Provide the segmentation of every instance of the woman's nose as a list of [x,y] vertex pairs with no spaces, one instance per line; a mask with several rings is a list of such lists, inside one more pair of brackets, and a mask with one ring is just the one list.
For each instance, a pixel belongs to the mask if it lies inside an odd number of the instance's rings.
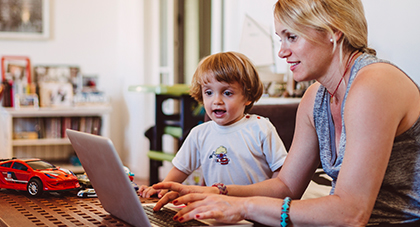
[[289,56],[290,56],[291,52],[289,49],[289,48],[286,47],[285,44],[282,44],[278,53],[278,56],[281,58],[285,58]]

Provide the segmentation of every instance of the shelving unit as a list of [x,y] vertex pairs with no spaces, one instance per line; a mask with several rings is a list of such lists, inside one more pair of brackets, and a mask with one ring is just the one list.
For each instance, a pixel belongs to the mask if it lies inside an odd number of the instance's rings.
[[[171,154],[163,152],[163,135],[169,135],[178,140],[178,146],[180,146],[190,130],[200,122],[204,121],[204,112],[201,113],[200,105],[188,94],[189,86],[185,84],[176,84],[174,85],[134,85],[129,87],[129,91],[135,92],[154,93],[155,95],[155,125],[146,131],[145,136],[150,140],[150,149],[148,153],[149,161],[149,184],[151,185],[160,181],[159,178],[159,169],[162,165],[162,161],[171,161],[175,154]],[[173,107],[180,111],[177,113],[166,113],[164,110],[164,103],[169,100],[173,100],[177,105]]]
[[68,138],[49,138],[27,139],[13,139],[14,127],[14,120],[26,118],[41,118],[64,117],[100,117],[101,123],[99,134],[106,137],[109,137],[110,129],[110,117],[111,107],[108,105],[98,105],[96,106],[64,107],[56,108],[20,108],[22,109],[6,108],[0,107],[0,123],[1,127],[0,132],[0,159],[13,157],[24,158],[35,157],[54,161],[55,160],[62,160],[67,158],[73,153],[73,149]]

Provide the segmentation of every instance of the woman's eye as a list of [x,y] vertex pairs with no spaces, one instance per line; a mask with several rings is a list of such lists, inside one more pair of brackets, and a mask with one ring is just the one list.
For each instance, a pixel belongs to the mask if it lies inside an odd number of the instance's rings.
[[295,41],[297,38],[297,36],[295,35],[289,35],[288,38],[289,41]]

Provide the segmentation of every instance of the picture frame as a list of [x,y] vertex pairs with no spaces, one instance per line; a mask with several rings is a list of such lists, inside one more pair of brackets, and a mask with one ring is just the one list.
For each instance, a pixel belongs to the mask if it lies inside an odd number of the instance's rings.
[[42,82],[40,85],[40,106],[43,107],[61,107],[66,106],[68,107],[73,105],[73,87],[71,83],[53,82]]
[[77,93],[77,91],[82,89],[82,77],[80,67],[76,65],[34,65],[34,80],[38,87],[38,93],[41,93],[39,86],[41,83],[48,82],[71,83],[73,87],[73,93]]
[[0,7],[2,10],[0,14],[0,39],[10,39],[35,40],[50,39],[50,0],[13,1],[0,0]]
[[37,94],[22,94],[17,97],[19,99],[18,102],[15,107],[16,109],[23,108],[31,108],[38,109],[39,107],[39,99]]

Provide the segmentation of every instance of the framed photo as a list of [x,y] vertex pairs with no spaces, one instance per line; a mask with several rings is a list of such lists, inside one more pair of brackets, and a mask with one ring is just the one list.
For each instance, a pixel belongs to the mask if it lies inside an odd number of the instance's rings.
[[83,75],[82,78],[83,84],[82,91],[85,92],[96,92],[97,90],[98,76],[96,75]]
[[50,0],[32,0],[28,1],[22,0],[0,0],[0,39],[48,39],[50,36]]
[[79,66],[63,65],[35,65],[34,68],[34,81],[39,85],[42,83],[46,82],[69,83],[71,83],[73,87],[73,92],[77,94],[77,90],[82,90],[82,77],[80,73],[80,69]]
[[40,85],[40,106],[43,107],[51,107],[68,106],[72,106],[73,102],[73,87],[71,83],[48,82],[42,82]]
[[35,108],[35,109],[39,108],[39,102],[38,95],[36,94],[20,94],[22,95],[18,95],[19,101],[19,105],[15,105],[17,106],[14,108],[26,107]]

